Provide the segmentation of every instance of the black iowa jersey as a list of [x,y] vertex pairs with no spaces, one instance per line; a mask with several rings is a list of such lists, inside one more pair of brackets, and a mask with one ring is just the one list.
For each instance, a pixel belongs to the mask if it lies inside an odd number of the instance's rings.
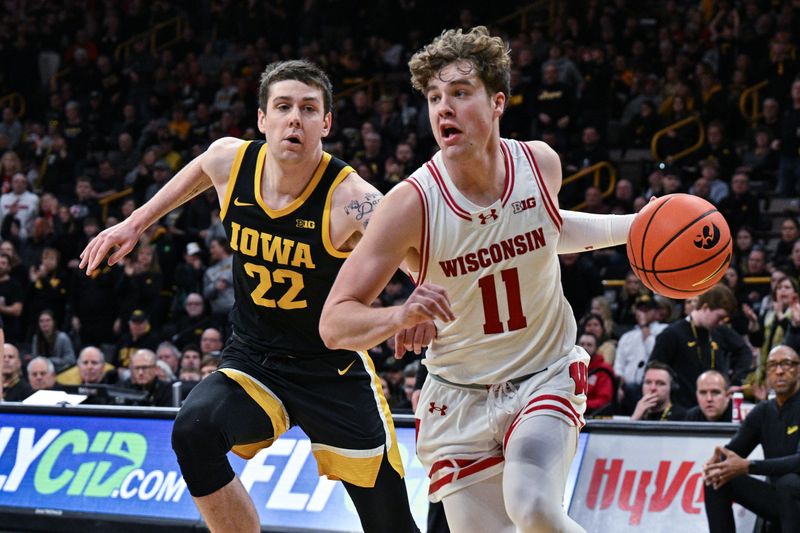
[[333,190],[353,170],[342,161],[325,153],[307,187],[297,199],[282,209],[272,211],[261,197],[262,172],[268,154],[266,141],[251,141],[243,144],[236,156],[229,179],[227,193],[221,216],[233,254],[233,279],[236,301],[231,314],[234,333],[252,348],[298,356],[311,357],[330,352],[320,338],[318,327],[322,308],[341,265],[349,253],[335,250],[330,239],[330,213]]

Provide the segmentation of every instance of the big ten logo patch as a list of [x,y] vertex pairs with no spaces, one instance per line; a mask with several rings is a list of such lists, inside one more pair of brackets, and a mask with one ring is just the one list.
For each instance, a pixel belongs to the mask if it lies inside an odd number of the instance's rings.
[[296,219],[296,227],[306,229],[315,229],[315,221],[312,220]]
[[531,197],[521,201],[512,202],[512,209],[514,214],[536,207],[537,203],[535,197]]

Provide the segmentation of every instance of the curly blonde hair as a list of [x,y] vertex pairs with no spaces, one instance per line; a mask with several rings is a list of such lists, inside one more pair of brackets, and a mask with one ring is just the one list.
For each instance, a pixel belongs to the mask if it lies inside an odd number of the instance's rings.
[[499,36],[492,37],[485,26],[477,26],[465,34],[461,29],[445,31],[422,49],[412,56],[409,62],[412,86],[424,94],[430,81],[442,69],[453,62],[466,61],[470,63],[485,86],[490,93],[503,92],[507,99],[510,95],[510,69],[511,63],[508,46]]

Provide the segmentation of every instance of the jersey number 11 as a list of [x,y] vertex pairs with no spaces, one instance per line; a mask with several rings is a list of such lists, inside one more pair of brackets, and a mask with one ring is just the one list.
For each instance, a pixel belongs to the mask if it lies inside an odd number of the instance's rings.
[[[518,272],[517,267],[500,271],[502,280],[505,285],[509,315],[509,319],[507,323],[507,331],[513,331],[527,327],[527,320],[523,313]],[[481,292],[485,321],[483,326],[485,334],[504,333],[504,323],[500,321],[497,294],[494,274],[479,278],[478,282]]]

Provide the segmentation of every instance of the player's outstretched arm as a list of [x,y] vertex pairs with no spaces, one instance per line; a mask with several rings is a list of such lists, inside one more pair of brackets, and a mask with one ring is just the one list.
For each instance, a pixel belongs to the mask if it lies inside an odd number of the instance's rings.
[[223,138],[213,143],[208,150],[190,162],[182,169],[151,199],[133,212],[129,218],[103,231],[89,243],[80,256],[81,260],[79,268],[85,269],[88,275],[99,266],[109,253],[108,264],[112,266],[133,250],[141,234],[151,225],[172,210],[193,198],[213,184],[216,188],[220,198],[224,198],[229,169],[242,140],[231,138]]
[[636,215],[632,214],[626,215],[616,215],[610,214],[604,215],[579,212],[559,209],[562,220],[562,227],[557,248],[558,254],[575,253],[615,246],[626,243],[630,228]]
[[400,330],[434,319],[447,321],[453,318],[446,292],[443,288],[427,284],[417,287],[404,305],[373,309],[370,304],[380,293],[404,259],[415,254],[420,241],[422,213],[417,193],[410,185],[404,184],[395,188],[379,205],[361,241],[343,265],[324,306],[320,322],[320,335],[329,348],[362,350],[373,347]]

